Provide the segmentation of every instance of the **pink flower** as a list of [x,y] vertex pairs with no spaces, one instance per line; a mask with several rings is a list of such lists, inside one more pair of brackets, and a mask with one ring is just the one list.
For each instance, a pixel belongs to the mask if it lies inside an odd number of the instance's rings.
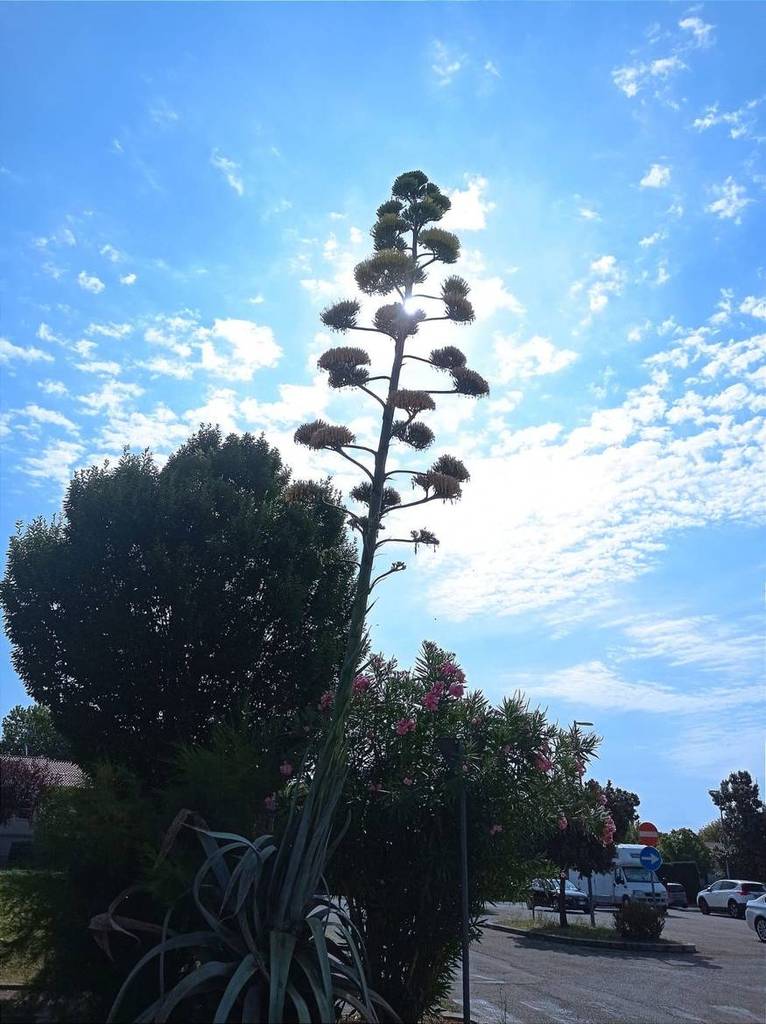
[[442,678],[448,683],[454,683],[465,684],[465,676],[462,670],[452,661],[446,661],[440,667],[439,672]]
[[564,814],[560,814],[558,821],[558,826],[561,831],[567,830],[568,825],[568,821]]
[[576,767],[577,773],[581,779],[585,772],[585,765],[582,760],[577,759],[576,763]]
[[464,687],[462,683],[458,682],[453,682],[449,687],[448,691],[449,695],[457,698],[461,698],[464,693]]
[[280,766],[279,770],[284,779],[288,779],[293,773],[293,765],[289,761],[285,760]]
[[416,726],[415,720],[411,718],[403,718],[396,722],[395,727],[397,735],[402,736],[406,735],[406,734],[415,730]]
[[433,683],[431,689],[436,695],[440,697],[444,694],[446,688],[444,682],[438,682]]
[[267,811],[273,813],[276,809],[276,794],[273,793],[264,799],[264,805]]
[[438,710],[440,695],[432,689],[425,696],[422,701],[423,707],[430,711],[434,712]]
[[334,701],[334,693],[330,690],[326,690],[321,696],[319,703],[319,710],[326,713],[333,705]]
[[412,786],[414,781],[411,777],[407,776],[405,776],[402,781],[405,786]]
[[381,783],[370,782],[368,786],[369,791],[373,795],[378,795],[383,791],[383,787]]
[[538,752],[535,759],[535,766],[540,771],[546,773],[552,770],[553,764],[549,757],[542,752]]
[[605,794],[601,793],[598,798],[599,803],[602,807],[607,805],[607,798]]
[[497,834],[503,832],[503,825],[496,823],[490,827],[489,832],[492,837]]
[[481,718],[477,717],[470,719],[470,723],[472,727],[477,727],[481,725]]
[[363,674],[360,674],[355,677],[352,683],[352,689],[353,693],[358,695],[362,694],[368,690],[372,684],[372,677]]

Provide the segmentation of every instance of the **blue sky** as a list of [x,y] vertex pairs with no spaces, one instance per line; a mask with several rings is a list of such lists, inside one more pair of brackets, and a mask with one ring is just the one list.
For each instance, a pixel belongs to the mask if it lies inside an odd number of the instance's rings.
[[[766,6],[753,4],[475,4],[460,5],[0,5],[2,293],[0,361],[3,378],[3,536],[19,521],[56,512],[71,471],[132,447],[150,446],[161,460],[202,421],[267,433],[299,475],[335,474],[346,490],[354,481],[328,458],[296,449],[290,438],[298,423],[319,415],[352,425],[360,438],[375,436],[375,409],[327,388],[314,363],[328,343],[317,317],[323,304],[353,294],[351,267],[368,252],[368,228],[396,173],[420,166],[454,199],[448,224],[464,242],[459,272],[472,282],[478,321],[471,328],[423,331],[423,348],[456,341],[494,388],[484,402],[444,398],[431,420],[439,448],[463,457],[473,474],[461,504],[408,514],[407,527],[433,526],[443,542],[437,554],[420,552],[377,603],[372,618],[376,643],[409,664],[424,637],[455,649],[471,680],[495,698],[520,687],[562,721],[591,720],[604,738],[596,774],[639,792],[644,814],[663,828],[702,824],[713,816],[707,790],[732,769],[747,768],[763,782],[762,596],[766,382],[766,80],[759,43],[766,29]],[[9,666],[5,646],[1,711],[25,697]]]

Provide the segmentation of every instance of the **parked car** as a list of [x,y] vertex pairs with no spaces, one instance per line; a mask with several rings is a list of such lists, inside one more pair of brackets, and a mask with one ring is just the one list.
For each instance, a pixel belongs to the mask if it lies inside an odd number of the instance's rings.
[[697,898],[697,904],[702,914],[708,914],[712,911],[726,912],[732,917],[745,918],[745,911],[748,901],[766,893],[766,887],[763,883],[747,880],[737,880],[723,879],[717,881],[699,892]]
[[667,882],[665,884],[668,894],[668,908],[677,907],[687,908],[688,904],[687,895],[684,887],[681,883]]
[[766,892],[764,894],[754,899],[749,900],[746,906],[745,915],[748,926],[754,930],[760,941],[766,943]]
[[[555,879],[534,879],[531,885],[527,903],[530,910],[537,906],[558,908],[559,902],[559,881]],[[585,913],[589,912],[588,896],[570,881],[565,880],[565,899],[566,909]]]

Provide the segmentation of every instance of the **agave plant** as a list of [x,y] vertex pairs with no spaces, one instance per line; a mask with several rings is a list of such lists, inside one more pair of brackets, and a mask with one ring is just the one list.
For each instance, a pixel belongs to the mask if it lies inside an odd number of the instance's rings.
[[[205,856],[188,893],[167,913],[161,927],[119,915],[115,910],[136,890],[132,888],[119,895],[107,912],[90,922],[108,953],[110,933],[133,936],[139,931],[159,933],[159,942],[137,961],[114,1000],[107,1022],[119,1020],[127,1007],[149,989],[155,998],[135,1016],[136,1022],[163,1022],[171,1019],[256,1022],[333,1022],[353,1010],[362,1021],[399,1020],[389,1005],[366,986],[363,950],[356,930],[344,908],[331,897],[320,876],[299,870],[306,862],[296,850],[309,847],[309,858],[320,871],[327,851],[310,842],[307,824],[292,837],[299,841],[290,853],[269,834],[252,841],[234,834],[195,828]],[[172,926],[173,916],[189,898],[199,927],[177,933]],[[312,789],[308,792],[303,822],[311,818]],[[313,840],[330,829],[314,829]],[[323,811],[329,817],[332,799]]]

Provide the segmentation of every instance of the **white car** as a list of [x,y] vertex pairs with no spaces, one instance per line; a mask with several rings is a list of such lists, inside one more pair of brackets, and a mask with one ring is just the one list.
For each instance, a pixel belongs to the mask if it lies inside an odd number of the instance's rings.
[[726,912],[732,917],[742,919],[745,915],[745,909],[748,902],[766,892],[766,887],[763,883],[746,880],[736,880],[722,879],[700,891],[697,897],[697,904],[702,914],[708,914],[712,911]]
[[749,901],[746,906],[745,915],[748,926],[754,930],[760,941],[766,943],[766,892],[762,895]]

